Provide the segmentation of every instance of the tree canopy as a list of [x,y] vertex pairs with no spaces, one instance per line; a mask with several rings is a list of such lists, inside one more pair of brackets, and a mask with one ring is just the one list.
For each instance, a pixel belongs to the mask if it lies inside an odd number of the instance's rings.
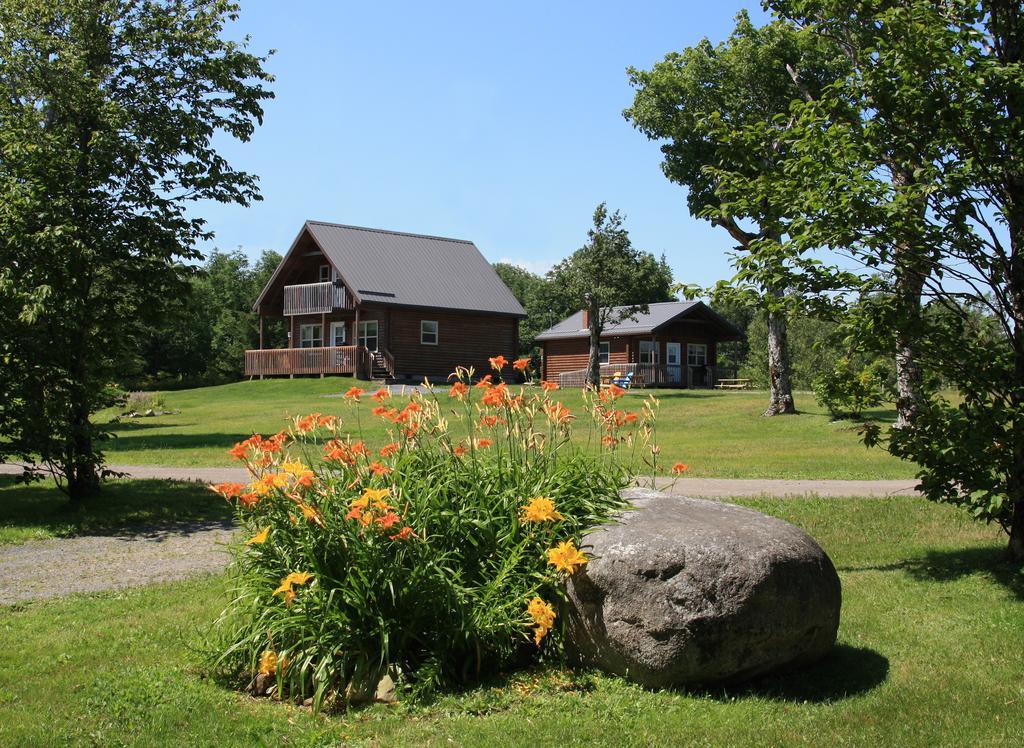
[[588,382],[595,387],[600,385],[599,338],[606,326],[647,311],[649,303],[672,300],[673,280],[671,270],[663,256],[659,261],[653,254],[635,249],[624,226],[624,217],[617,211],[610,214],[603,202],[595,209],[592,228],[588,231],[588,242],[553,268],[548,276],[562,299],[587,312],[590,343]]

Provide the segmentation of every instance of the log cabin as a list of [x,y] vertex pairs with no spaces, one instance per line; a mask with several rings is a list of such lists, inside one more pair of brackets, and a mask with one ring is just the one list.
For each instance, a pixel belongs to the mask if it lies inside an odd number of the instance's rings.
[[[260,349],[245,351],[245,373],[249,377],[344,374],[382,380],[444,379],[458,366],[474,366],[478,372],[489,370],[488,357],[502,355],[511,361],[518,350],[519,321],[526,315],[522,307],[475,245],[469,241],[307,220],[253,306],[260,323]],[[264,319],[283,316],[288,328],[288,346],[283,349],[264,349]]]
[[[720,370],[717,364],[718,343],[743,339],[742,331],[702,302],[694,301],[651,303],[647,311],[606,326],[600,338],[599,351],[603,378],[610,378],[617,373],[624,375],[633,372],[633,385],[696,388],[713,387],[725,373],[735,377],[735,372]],[[543,350],[543,377],[567,387],[584,385],[589,358],[590,340],[588,312],[584,310],[567,317],[536,337]]]

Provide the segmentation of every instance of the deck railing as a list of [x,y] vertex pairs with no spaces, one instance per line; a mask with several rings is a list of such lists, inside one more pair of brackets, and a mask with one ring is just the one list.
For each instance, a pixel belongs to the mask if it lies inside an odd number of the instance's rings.
[[[735,370],[720,370],[713,366],[670,366],[663,364],[626,363],[613,363],[600,365],[602,378],[620,373],[624,378],[629,372],[633,372],[633,385],[639,387],[668,386],[699,388],[712,387],[723,371]],[[559,385],[566,388],[583,387],[586,382],[587,369],[581,369],[559,374]]]
[[354,306],[344,286],[329,282],[307,284],[284,286],[283,312],[284,316],[306,314],[329,313],[337,309],[348,309]]
[[249,350],[245,354],[245,376],[264,376],[306,374],[356,374],[357,346],[338,346],[332,347]]

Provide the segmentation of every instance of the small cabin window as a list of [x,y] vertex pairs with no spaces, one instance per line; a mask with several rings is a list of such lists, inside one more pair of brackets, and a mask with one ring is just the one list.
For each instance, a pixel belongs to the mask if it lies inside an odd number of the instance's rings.
[[319,282],[327,282],[332,280],[331,268],[329,264],[321,264],[319,267]]
[[599,342],[599,362],[602,364],[608,364],[610,360],[610,342]]
[[657,341],[641,340],[639,343],[639,364],[655,365],[659,363],[659,351]]
[[300,348],[315,348],[323,346],[323,337],[322,326],[319,324],[304,324],[300,326]]
[[700,366],[702,367],[707,365],[707,344],[695,344],[691,343],[687,345],[687,361],[689,366]]
[[421,320],[421,344],[428,345],[438,345],[438,340],[439,325],[437,321]]

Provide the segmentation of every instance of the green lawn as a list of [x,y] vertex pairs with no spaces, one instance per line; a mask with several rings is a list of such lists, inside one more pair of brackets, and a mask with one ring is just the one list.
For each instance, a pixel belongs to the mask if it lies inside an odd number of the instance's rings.
[[[690,477],[878,479],[914,477],[914,468],[879,449],[866,449],[859,441],[854,425],[848,422],[832,423],[810,394],[797,395],[801,415],[770,418],[761,417],[767,400],[764,392],[736,392],[657,390],[662,403],[659,434],[666,465],[681,459],[690,466]],[[264,380],[165,393],[166,407],[180,414],[124,421],[116,427],[117,438],[106,447],[111,464],[158,464],[180,466],[214,466],[232,463],[225,450],[254,432],[271,433],[283,427],[286,417],[317,411],[345,416],[348,428],[356,428],[349,406],[338,395],[353,384],[348,378]],[[386,440],[382,422],[370,415],[372,400],[363,403],[361,424],[369,441],[381,444]],[[580,407],[580,391],[562,391],[560,396],[572,410]],[[628,393],[623,400],[623,408],[638,408],[645,392]],[[881,412],[881,418],[891,418],[890,412]]]
[[204,676],[196,652],[203,631],[224,603],[225,581],[221,576],[123,592],[0,608],[0,745],[96,744],[101,745],[328,745],[634,745],[1020,745],[1024,734],[1024,575],[1001,562],[1004,539],[992,528],[972,522],[961,511],[915,499],[748,500],[740,502],[797,523],[816,536],[837,564],[843,582],[844,602],[839,647],[816,666],[725,691],[649,692],[614,678],[553,668],[511,675],[424,706],[378,706],[345,714],[313,716],[308,710],[232,693]]

